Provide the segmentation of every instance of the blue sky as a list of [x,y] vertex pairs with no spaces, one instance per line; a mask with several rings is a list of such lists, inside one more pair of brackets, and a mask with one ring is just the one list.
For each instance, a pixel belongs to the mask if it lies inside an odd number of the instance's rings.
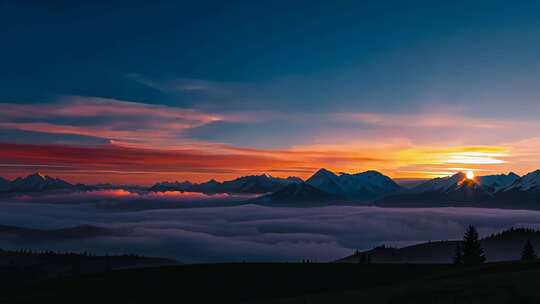
[[[428,94],[421,87],[436,85],[446,94],[463,99],[473,93],[468,89],[486,90],[495,84],[516,83],[526,86],[538,72],[535,57],[539,46],[538,23],[535,13],[540,5],[534,1],[517,5],[503,1],[448,2],[444,5],[430,1],[344,1],[330,2],[296,1],[294,6],[288,1],[273,1],[253,3],[245,1],[215,2],[159,1],[153,4],[144,1],[75,3],[71,1],[48,1],[44,3],[33,1],[2,1],[2,20],[4,48],[1,98],[5,100],[34,102],[47,100],[63,94],[92,96],[178,105],[197,106],[197,100],[188,95],[173,97],[137,83],[130,74],[158,81],[166,81],[177,78],[268,86],[280,82],[296,84],[293,88],[279,88],[281,98],[302,99],[298,104],[304,106],[315,98],[316,108],[334,108],[326,98],[345,99],[359,96],[383,98],[388,107],[402,108],[396,99],[407,99],[401,103],[410,103]],[[260,101],[265,108],[275,108],[275,101]],[[355,107],[362,108],[364,102],[358,102]]]
[[[426,169],[427,164],[386,154],[383,163],[357,163],[354,157],[368,157],[391,144],[398,150],[462,152],[468,149],[494,151],[509,157],[504,166],[484,168],[488,170],[504,171],[514,167],[525,174],[539,158],[527,148],[538,145],[536,118],[540,112],[538,88],[540,39],[539,3],[535,1],[449,1],[445,3],[429,1],[157,1],[76,1],[4,1],[0,2],[1,42],[0,104],[5,114],[0,117],[0,144],[93,145],[115,144],[123,147],[167,150],[179,148],[211,152],[228,147],[224,154],[255,149],[254,155],[296,150],[326,152],[350,150],[349,160],[305,161],[293,166],[314,167],[321,165],[348,171],[373,167],[387,170],[397,176],[415,175],[414,171],[446,173],[453,170],[438,167]],[[164,110],[195,112],[198,118],[185,118],[187,125],[158,125]],[[97,109],[94,115],[60,111],[84,103]],[[12,153],[9,160],[15,164],[43,163],[43,159],[23,159]],[[149,112],[136,118],[127,114],[132,106]],[[114,104],[116,110],[102,116],[99,112],[107,102]],[[151,137],[152,126],[158,134],[167,133],[160,142]],[[243,172],[259,172],[275,168],[245,168]],[[179,167],[175,174],[188,174]],[[106,130],[128,131],[111,133]]]

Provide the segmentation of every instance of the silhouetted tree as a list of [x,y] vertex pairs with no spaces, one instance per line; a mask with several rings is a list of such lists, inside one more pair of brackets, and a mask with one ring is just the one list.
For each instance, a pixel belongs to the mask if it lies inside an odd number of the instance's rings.
[[464,266],[473,266],[481,264],[485,262],[486,258],[483,249],[479,240],[479,236],[477,232],[475,227],[471,225],[468,228],[464,236],[462,244],[462,261]]
[[453,261],[454,264],[457,265],[463,265],[463,250],[461,244],[461,242],[459,242],[456,247],[455,251],[455,255]]
[[524,246],[522,253],[521,260],[524,261],[535,260],[538,258],[537,254],[536,254],[533,246],[530,241],[531,240],[527,240]]

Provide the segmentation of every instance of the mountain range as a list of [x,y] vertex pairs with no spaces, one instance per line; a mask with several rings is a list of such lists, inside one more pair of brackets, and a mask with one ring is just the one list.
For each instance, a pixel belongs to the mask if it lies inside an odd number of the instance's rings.
[[63,180],[39,173],[35,173],[24,177],[19,177],[12,181],[5,179],[0,179],[0,192],[39,192],[51,190],[66,189],[74,188],[76,186]]
[[[385,246],[379,246],[370,250],[356,253],[335,262],[342,263],[361,263],[369,256],[371,263],[451,263],[455,254],[455,249],[459,242],[454,240],[449,240],[445,241],[433,241],[400,248],[396,248]],[[481,244],[485,251],[486,257],[489,262],[518,260],[521,255],[523,247],[526,241],[529,239],[535,248],[540,247],[540,231],[526,228],[511,228],[500,233],[494,234],[482,239]]]
[[197,192],[209,194],[222,193],[260,195],[245,202],[253,203],[276,204],[297,204],[306,205],[310,203],[323,204],[359,204],[392,207],[427,207],[458,206],[504,208],[540,209],[540,169],[520,177],[515,173],[481,176],[469,180],[463,172],[451,176],[431,179],[411,188],[402,187],[389,177],[372,170],[354,174],[342,173],[337,174],[325,169],[320,169],[305,181],[297,177],[279,178],[264,174],[239,177],[233,180],[221,182],[212,179],[204,183],[180,182],[159,182],[150,187],[118,186],[107,184],[94,185],[72,184],[60,179],[37,173],[10,181],[0,177],[0,193],[39,193],[52,190],[61,191],[84,191],[119,188],[136,191],[150,191],[157,192],[168,191]]
[[31,174],[25,177],[19,177],[11,181],[4,178],[0,177],[0,193],[8,194],[31,193],[40,193],[50,191],[85,191],[111,189],[125,189],[141,191],[147,190],[145,189],[147,188],[139,186],[104,184],[91,185],[79,184],[73,184],[58,178],[56,178],[37,172],[38,173]]
[[390,178],[376,171],[370,171],[354,174],[341,173],[337,174],[325,169],[321,169],[303,183],[288,186],[273,193],[257,198],[253,202],[298,204],[303,203],[349,203],[390,207],[434,207],[453,206],[499,208],[513,208],[540,209],[540,169],[521,177],[514,173],[481,176],[470,179],[463,173],[457,173],[451,176],[431,179],[411,188],[405,188],[399,185]]
[[412,187],[412,192],[416,193],[431,192],[435,191],[444,192],[450,192],[458,190],[462,186],[464,181],[472,181],[475,183],[468,185],[474,187],[481,187],[483,191],[490,193],[494,193],[507,188],[520,178],[518,175],[512,172],[505,174],[482,176],[469,180],[467,178],[465,174],[460,172],[452,176],[432,179],[413,188]]
[[290,203],[301,202],[308,203],[312,202],[316,203],[327,202],[366,202],[374,199],[401,192],[406,190],[390,178],[376,171],[369,171],[353,174],[341,173],[338,175],[324,168],[319,170],[303,183],[288,186],[271,194],[255,199],[254,202],[275,203]]
[[510,208],[527,208],[536,209],[540,208],[540,169],[521,177],[513,173],[478,177],[473,179],[467,179],[464,173],[458,173],[452,176],[433,179],[419,185],[403,193],[395,195],[386,196],[375,202],[376,205],[384,206],[415,207],[456,206],[464,206]]
[[376,171],[370,171],[354,174],[341,173],[337,175],[332,172],[325,169],[321,169],[306,181],[307,184],[326,192],[352,200],[363,200],[375,198],[381,196],[401,191],[403,188],[396,183],[390,178]]
[[229,181],[225,181],[221,183],[213,179],[207,182],[201,183],[192,183],[188,181],[180,182],[165,182],[157,183],[148,189],[151,191],[175,191],[198,192],[210,194],[220,193],[241,194],[256,194],[271,193],[279,190],[289,185],[303,183],[302,179],[297,177],[279,178],[264,174],[260,175],[243,176]]

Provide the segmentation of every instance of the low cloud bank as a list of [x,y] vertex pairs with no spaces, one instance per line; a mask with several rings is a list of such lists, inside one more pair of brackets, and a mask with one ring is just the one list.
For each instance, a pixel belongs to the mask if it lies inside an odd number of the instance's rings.
[[460,238],[466,226],[470,224],[476,225],[483,236],[513,226],[540,227],[540,212],[534,211],[462,208],[400,209],[369,207],[339,206],[315,208],[277,208],[249,205],[226,207],[126,211],[97,209],[93,204],[72,205],[42,204],[17,202],[0,204],[0,224],[43,229],[53,229],[83,225],[105,226],[118,234],[49,243],[44,243],[0,236],[0,247],[10,249],[23,248],[87,251],[104,254],[123,253],[134,253],[172,258],[188,263],[238,261],[296,261],[307,258],[320,261],[328,261],[348,255],[356,249],[366,249],[383,244],[399,246],[430,240],[451,239]]
[[160,192],[148,191],[141,191],[121,189],[103,189],[105,190],[82,191],[62,192],[64,191],[55,192],[19,195],[12,198],[3,199],[5,200],[32,203],[59,203],[68,204],[91,203],[106,203],[131,202],[135,201],[148,202],[148,208],[152,208],[151,203],[167,202],[172,203],[176,202],[180,203],[187,202],[209,202],[242,201],[254,196],[242,195],[232,195],[223,193],[219,194],[207,194],[195,192],[167,191]]

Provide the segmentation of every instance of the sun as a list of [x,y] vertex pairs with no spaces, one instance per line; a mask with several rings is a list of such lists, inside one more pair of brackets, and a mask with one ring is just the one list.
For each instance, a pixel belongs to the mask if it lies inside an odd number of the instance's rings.
[[470,170],[466,172],[466,178],[470,180],[474,179],[475,175],[473,171],[471,170]]

